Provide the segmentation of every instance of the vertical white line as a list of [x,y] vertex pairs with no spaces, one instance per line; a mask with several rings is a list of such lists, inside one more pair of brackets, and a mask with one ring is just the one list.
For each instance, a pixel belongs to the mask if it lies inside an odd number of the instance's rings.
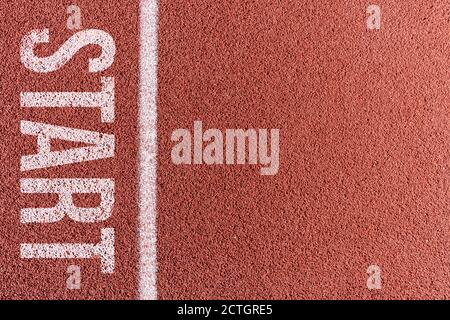
[[139,66],[140,78],[139,101],[139,196],[139,253],[140,257],[139,266],[139,300],[157,300],[157,258],[156,246],[157,242],[156,217],[156,196],[157,136],[157,109],[156,105],[157,93],[157,46],[158,0],[140,0],[140,61]]

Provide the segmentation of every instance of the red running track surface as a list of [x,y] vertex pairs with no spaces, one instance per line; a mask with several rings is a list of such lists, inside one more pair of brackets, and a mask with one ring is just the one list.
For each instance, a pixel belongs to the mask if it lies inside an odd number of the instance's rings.
[[[367,299],[450,298],[450,255],[449,148],[450,134],[449,49],[450,11],[446,0],[374,1],[382,10],[381,30],[367,30],[367,1],[297,1],[220,0],[160,1],[158,18],[157,173],[156,189],[157,235],[157,298],[162,299]],[[5,0],[0,5],[1,54],[0,103],[0,248],[0,299],[134,299],[139,297],[140,268],[139,225],[140,204],[139,193],[139,88],[140,42],[139,1],[76,1],[82,12],[82,29],[99,29],[111,34],[117,49],[112,67],[97,73],[88,72],[88,59],[100,56],[101,48],[92,44],[79,50],[67,64],[53,73],[30,72],[20,61],[21,39],[32,30],[49,28],[51,42],[35,46],[36,56],[50,56],[70,37],[78,31],[66,29],[68,0],[17,1]],[[175,165],[171,159],[173,131],[184,127],[192,132],[194,121],[202,121],[203,129],[268,128],[280,129],[280,168],[275,175],[260,175],[260,165]],[[51,207],[58,202],[57,194],[22,194],[20,180],[29,178],[108,178],[115,182],[114,205],[110,219],[93,223],[79,223],[67,217],[52,223],[21,223],[21,209]],[[36,153],[36,138],[21,134],[20,125],[24,120],[112,134],[115,138],[114,157],[29,171],[20,171],[21,157]],[[102,124],[99,108],[21,108],[20,92],[72,91],[93,92],[101,90],[100,77],[115,78],[115,120]],[[113,273],[102,273],[99,259],[22,259],[19,251],[22,243],[99,243],[101,228],[115,228],[115,265]],[[369,291],[367,267],[375,264],[381,269],[382,289]],[[81,287],[77,290],[67,289],[68,265],[81,267]],[[76,194],[73,199],[76,206],[96,207],[100,200],[98,195]],[[52,142],[52,151],[84,146],[58,139]]]

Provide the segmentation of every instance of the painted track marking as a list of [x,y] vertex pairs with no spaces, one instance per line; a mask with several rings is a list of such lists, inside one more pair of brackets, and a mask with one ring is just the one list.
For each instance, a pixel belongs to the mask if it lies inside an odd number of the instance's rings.
[[157,0],[141,0],[140,5],[140,56],[139,121],[139,218],[139,252],[140,256],[139,267],[139,300],[155,300],[157,296],[157,289],[156,285],[157,271],[156,244],[157,239],[156,230],[156,197],[157,133],[157,108],[156,104],[157,90],[157,38],[158,4]]

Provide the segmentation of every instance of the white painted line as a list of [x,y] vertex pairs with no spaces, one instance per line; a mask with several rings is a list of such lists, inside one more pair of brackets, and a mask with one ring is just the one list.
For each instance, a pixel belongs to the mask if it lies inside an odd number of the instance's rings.
[[139,269],[139,300],[157,300],[157,258],[156,245],[157,241],[156,218],[156,196],[157,136],[157,109],[156,105],[157,91],[157,44],[158,0],[140,0],[140,80],[139,103],[139,137],[140,141],[139,154],[139,239],[139,252],[140,256]]

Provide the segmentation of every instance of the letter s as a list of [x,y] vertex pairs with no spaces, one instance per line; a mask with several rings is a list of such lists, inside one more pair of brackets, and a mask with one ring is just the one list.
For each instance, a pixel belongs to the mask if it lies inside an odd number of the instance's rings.
[[82,30],[76,33],[67,40],[53,55],[46,57],[39,57],[35,56],[33,50],[36,45],[42,43],[49,43],[49,29],[45,29],[39,30],[37,29],[32,31],[23,37],[20,51],[21,61],[24,66],[30,70],[41,73],[46,73],[55,71],[63,66],[83,47],[90,44],[98,45],[103,49],[99,58],[89,58],[89,72],[100,72],[110,67],[113,63],[116,50],[115,44],[113,38],[107,33],[101,30],[95,29]]

